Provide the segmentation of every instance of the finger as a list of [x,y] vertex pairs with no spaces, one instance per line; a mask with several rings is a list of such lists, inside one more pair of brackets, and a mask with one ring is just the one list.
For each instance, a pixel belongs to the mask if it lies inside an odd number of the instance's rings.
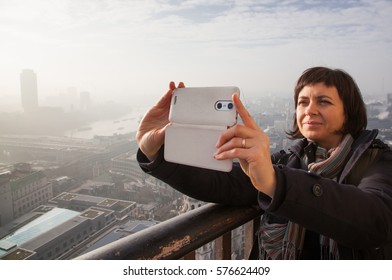
[[170,104],[173,90],[176,88],[175,84],[172,80],[169,84],[169,90],[157,101],[155,105],[159,107],[165,106],[169,106],[167,105]]
[[[155,105],[159,107],[165,106],[164,107],[171,105],[170,104],[173,90],[176,89],[176,86],[174,81],[171,81],[169,84],[169,90],[159,99]],[[181,82],[178,84],[178,88],[184,88],[185,86],[183,82]]]
[[253,140],[250,138],[235,137],[224,143],[217,149],[216,154],[217,154],[234,149],[248,149],[252,147]]
[[[217,159],[232,159],[237,158],[241,160],[242,159],[246,159],[250,157],[254,152],[252,148],[253,146],[252,142],[250,139],[241,138],[237,138],[237,137],[227,142],[217,149],[213,156]],[[244,144],[244,139],[245,139],[245,143]]]
[[252,135],[252,131],[248,127],[238,124],[228,129],[221,133],[216,144],[216,147],[219,148],[224,144],[234,138],[250,138]]
[[242,102],[239,98],[239,96],[236,92],[234,95],[233,93],[232,99],[237,111],[241,118],[245,126],[253,128],[258,128],[258,126],[254,119],[252,118],[250,114],[245,107]]
[[169,84],[169,90],[174,90],[176,87],[174,81],[171,81]]

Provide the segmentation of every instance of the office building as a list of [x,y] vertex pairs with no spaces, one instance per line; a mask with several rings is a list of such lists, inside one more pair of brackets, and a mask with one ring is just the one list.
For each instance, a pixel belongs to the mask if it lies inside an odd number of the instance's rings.
[[13,166],[12,170],[5,171],[0,174],[0,211],[1,209],[0,218],[0,227],[5,224],[10,222],[14,219],[19,217],[29,212],[40,205],[45,203],[53,197],[52,185],[51,183],[42,171],[34,171],[29,164],[23,163],[18,163]]
[[[3,225],[12,221],[14,217],[13,212],[13,205],[11,187],[10,181],[7,177],[3,178],[2,174],[0,174],[0,227]],[[5,172],[4,175],[6,174]]]
[[22,106],[24,110],[24,112],[30,112],[34,111],[38,109],[38,96],[37,81],[37,77],[34,71],[30,69],[23,69],[20,75],[21,97]]

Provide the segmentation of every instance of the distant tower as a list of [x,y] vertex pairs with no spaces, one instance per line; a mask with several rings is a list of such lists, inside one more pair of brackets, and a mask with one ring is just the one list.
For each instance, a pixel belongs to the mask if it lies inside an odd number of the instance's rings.
[[90,93],[85,91],[84,92],[80,92],[80,107],[82,111],[88,110],[90,108],[91,104]]
[[21,100],[24,111],[27,112],[35,111],[38,107],[38,98],[37,83],[37,79],[36,75],[33,70],[29,69],[24,69],[20,75],[21,95]]

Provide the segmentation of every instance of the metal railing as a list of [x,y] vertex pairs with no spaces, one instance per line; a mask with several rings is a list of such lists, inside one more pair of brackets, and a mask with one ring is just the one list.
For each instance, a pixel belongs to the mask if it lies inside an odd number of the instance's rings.
[[77,257],[78,260],[121,260],[174,259],[195,259],[195,250],[212,241],[216,240],[218,255],[217,259],[231,259],[231,231],[245,224],[245,255],[248,256],[251,250],[260,215],[263,212],[257,207],[250,207],[230,206],[214,204],[207,204],[199,208],[195,209],[123,238]]

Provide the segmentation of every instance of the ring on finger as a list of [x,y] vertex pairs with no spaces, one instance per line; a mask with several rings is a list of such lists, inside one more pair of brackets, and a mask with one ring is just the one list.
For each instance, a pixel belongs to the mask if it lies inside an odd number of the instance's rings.
[[242,138],[241,145],[241,147],[245,149],[246,147],[246,139],[244,138]]

